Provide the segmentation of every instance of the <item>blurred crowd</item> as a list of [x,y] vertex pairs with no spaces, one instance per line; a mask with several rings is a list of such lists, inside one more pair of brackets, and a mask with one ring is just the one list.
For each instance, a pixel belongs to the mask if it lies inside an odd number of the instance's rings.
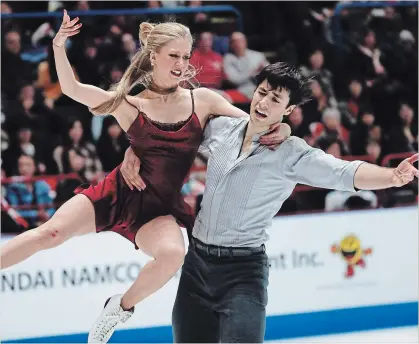
[[[360,156],[380,165],[383,157],[391,153],[413,152],[418,150],[417,110],[418,84],[417,35],[417,6],[344,9],[338,19],[331,14],[340,2],[331,1],[313,2],[143,1],[131,2],[45,1],[41,2],[1,2],[1,13],[41,11],[59,12],[63,9],[82,11],[116,8],[153,8],[193,7],[218,4],[234,6],[243,14],[244,30],[240,32],[238,20],[233,13],[194,13],[175,16],[177,20],[189,26],[195,38],[195,47],[190,61],[199,72],[196,78],[200,85],[213,89],[242,109],[247,110],[255,87],[254,76],[267,64],[281,60],[298,66],[304,75],[312,77],[312,101],[295,109],[286,121],[290,124],[294,135],[304,138],[308,143],[337,157]],[[40,178],[35,182],[2,183],[3,201],[6,206],[19,209],[18,214],[32,227],[49,218],[57,205],[71,197],[73,189],[80,184],[99,180],[122,161],[129,142],[117,122],[110,117],[93,117],[88,109],[62,94],[55,69],[51,42],[60,24],[60,17],[22,19],[2,19],[1,103],[2,177],[20,176],[29,178],[45,175],[72,174],[71,178],[60,181]],[[138,39],[138,26],[143,21],[162,21],[171,19],[170,15],[80,16],[83,27],[80,34],[68,41],[67,52],[76,77],[80,81],[107,89],[121,78],[132,57],[140,47]],[[284,206],[284,211],[308,210],[313,208],[334,210],[336,201],[343,208],[349,197],[339,193],[317,196],[313,198],[293,196]],[[205,157],[198,156],[194,165],[202,171],[192,174],[182,191],[194,207],[195,196],[202,195],[205,183]],[[375,193],[366,193],[357,204],[380,205]],[[34,205],[43,206],[41,211],[33,211]]]

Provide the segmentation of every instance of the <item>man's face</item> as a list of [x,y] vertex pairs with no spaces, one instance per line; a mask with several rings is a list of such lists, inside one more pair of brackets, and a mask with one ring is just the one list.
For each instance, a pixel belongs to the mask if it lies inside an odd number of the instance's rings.
[[403,104],[400,109],[399,111],[399,115],[402,120],[404,124],[409,125],[411,124],[413,119],[414,115],[412,108],[406,104]]
[[264,80],[258,87],[254,93],[251,104],[250,113],[250,121],[259,126],[269,126],[275,123],[282,121],[284,115],[289,115],[295,107],[296,105],[288,106],[290,99],[289,91],[282,89],[272,89],[267,80]]
[[310,60],[311,66],[315,69],[321,69],[323,65],[324,61],[324,57],[322,52],[319,50],[315,52],[310,56]]
[[213,37],[212,33],[208,32],[204,32],[200,34],[199,46],[200,48],[205,51],[210,51],[212,50],[213,42]]
[[20,53],[21,47],[21,38],[19,33],[14,31],[10,31],[12,32],[7,33],[5,37],[5,46],[8,51],[16,55]]
[[230,45],[231,43],[231,48],[234,54],[238,55],[242,55],[245,51],[247,48],[247,40],[243,33],[238,32],[234,32],[231,36]]

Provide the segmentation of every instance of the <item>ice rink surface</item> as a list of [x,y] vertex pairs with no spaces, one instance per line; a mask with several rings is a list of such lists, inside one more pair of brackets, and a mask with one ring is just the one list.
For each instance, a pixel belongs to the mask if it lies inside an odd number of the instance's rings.
[[309,337],[277,341],[270,341],[267,343],[419,343],[419,332],[418,327],[406,327],[404,328],[399,328],[382,330],[376,331],[360,332],[335,335],[331,335],[316,337]]

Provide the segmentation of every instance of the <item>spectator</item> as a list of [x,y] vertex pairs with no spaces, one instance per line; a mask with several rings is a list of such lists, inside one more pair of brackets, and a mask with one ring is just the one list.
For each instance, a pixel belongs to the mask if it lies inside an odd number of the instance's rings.
[[375,141],[369,141],[366,146],[366,151],[367,155],[371,157],[372,161],[372,163],[379,164],[381,160],[382,156],[381,155],[381,147],[379,143]]
[[[5,14],[9,14],[13,12],[12,8],[10,6],[7,2],[2,1],[0,5],[1,6],[0,13]],[[9,27],[10,28],[11,28],[13,24],[11,19],[4,19],[2,16],[1,24],[1,28],[3,32],[7,31]]]
[[3,153],[9,148],[10,144],[10,138],[5,127],[4,128],[4,123],[6,119],[6,117],[3,111],[3,104],[1,104],[0,123],[1,121],[1,153],[4,157]]
[[374,126],[375,116],[370,112],[364,112],[358,119],[357,123],[351,131],[350,136],[350,148],[351,154],[356,155],[363,155],[367,154],[366,148],[368,143],[369,133],[370,129]]
[[104,172],[110,172],[122,162],[124,158],[124,154],[129,145],[129,142],[125,134],[122,130],[120,126],[113,116],[109,116],[104,119],[102,128],[102,132],[97,144],[97,152],[102,164]]
[[370,107],[369,101],[368,101],[366,92],[364,88],[361,80],[355,77],[352,77],[349,82],[348,88],[349,92],[349,98],[345,105],[346,111],[349,115],[350,119],[348,120],[353,123],[357,121],[360,111]]
[[118,27],[121,30],[120,35],[121,39],[124,34],[127,33],[131,35],[136,34],[134,35],[138,35],[138,29],[137,18],[134,17],[136,16],[130,16],[118,15],[113,17],[112,16],[111,27],[111,29],[113,24],[114,25]]
[[77,1],[76,5],[75,10],[80,11],[88,11],[90,10],[90,6],[88,1]]
[[324,151],[328,154],[330,154],[336,158],[341,159],[344,154],[344,149],[341,141],[336,138],[337,137],[329,136],[323,136],[318,139],[316,144],[318,148],[322,149]]
[[57,192],[57,196],[55,200],[58,206],[64,203],[72,197],[74,196],[74,190],[78,187],[83,183],[88,183],[88,180],[85,179],[85,173],[86,167],[85,162],[86,158],[73,149],[69,149],[71,150],[66,150],[63,154],[63,171],[65,174],[69,174],[73,173],[76,174],[74,177],[63,180],[58,183],[56,191]]
[[106,89],[106,90],[110,88],[110,86],[115,84],[119,82],[121,79],[124,73],[124,67],[121,62],[119,63],[115,63],[107,67],[109,68],[106,74],[108,75],[102,82],[100,85],[101,88]]
[[4,153],[3,160],[4,158],[4,168],[8,176],[10,176],[15,172],[16,168],[16,163],[20,155],[25,155],[31,157],[39,163],[37,167],[40,173],[45,173],[46,167],[44,162],[43,155],[42,146],[36,143],[33,138],[31,128],[23,126],[19,129],[17,133],[17,137],[10,146]]
[[7,151],[10,145],[10,140],[9,136],[6,131],[3,130],[3,127],[1,130],[1,153],[3,156],[4,158],[4,152]]
[[76,70],[81,82],[94,85],[99,85],[102,79],[100,72],[100,67],[101,63],[100,59],[98,55],[98,50],[96,46],[93,41],[89,39],[83,48],[83,52],[81,55],[79,51],[77,53],[73,52],[74,58],[72,58],[74,65],[74,70]]
[[51,129],[52,114],[48,108],[41,102],[43,101],[42,97],[37,97],[34,87],[29,83],[26,82],[21,86],[20,91],[16,100],[11,100],[7,102],[5,107],[6,121],[5,125],[10,133],[18,131],[22,127],[29,127],[34,129],[40,138],[52,133]]
[[6,94],[9,99],[15,99],[17,94],[18,94],[20,85],[26,81],[33,81],[32,73],[32,69],[31,65],[20,57],[21,49],[21,36],[19,32],[14,30],[10,30],[4,34],[4,45],[2,49],[1,71],[2,91]]
[[290,126],[292,131],[292,135],[305,139],[308,143],[310,140],[311,134],[308,126],[306,121],[305,121],[302,109],[300,106],[297,106],[291,113],[287,118],[287,122]]
[[18,159],[18,165],[19,175],[29,179],[23,182],[10,184],[7,190],[7,200],[11,206],[23,206],[42,207],[39,211],[36,209],[18,209],[19,214],[27,221],[31,228],[38,226],[48,220],[52,216],[55,211],[52,206],[53,200],[51,196],[51,188],[46,182],[41,180],[35,181],[29,180],[35,176],[36,168],[35,162],[33,158],[22,154]]
[[4,14],[8,14],[12,13],[12,10],[10,6],[7,2],[2,1],[1,4],[1,13]]
[[300,68],[302,73],[307,77],[314,77],[322,84],[323,88],[329,99],[330,105],[333,107],[337,107],[337,102],[335,96],[333,85],[333,77],[332,73],[328,70],[324,68],[324,55],[321,49],[316,49],[310,54],[309,59],[309,67],[303,66]]
[[[48,56],[46,61],[39,63],[37,71],[37,79],[35,83],[35,87],[41,89],[46,100],[50,108],[54,107],[54,105],[61,105],[59,104],[67,105],[71,104],[72,100],[65,96],[62,92],[55,69],[55,62],[53,57],[53,53],[52,42],[48,47]],[[76,71],[73,66],[73,71],[77,80],[80,81],[80,79]]]
[[328,137],[336,139],[340,144],[344,155],[348,154],[348,150],[346,146],[349,141],[349,132],[342,126],[341,121],[341,116],[339,111],[335,108],[329,108],[324,111],[321,124],[317,124],[313,123],[311,126],[312,132],[314,138]]
[[197,47],[192,54],[190,63],[197,69],[198,73],[196,77],[199,82],[202,86],[217,90],[221,89],[224,76],[223,67],[223,57],[219,54],[213,51],[213,34],[210,32],[202,32],[199,37]]
[[368,138],[368,142],[371,141],[377,142],[381,147],[382,143],[382,131],[380,126],[378,125],[372,125],[369,129]]
[[362,41],[356,48],[356,49],[350,57],[349,64],[350,70],[352,74],[359,75],[363,77],[367,87],[372,87],[378,83],[386,74],[386,70],[380,61],[381,55],[381,51],[377,45],[375,32],[367,29],[362,37]]
[[303,105],[303,109],[307,116],[308,123],[310,124],[313,122],[321,122],[323,112],[326,108],[330,107],[329,100],[321,84],[317,79],[313,79],[311,82],[312,97],[311,101]]
[[382,9],[375,9],[371,11],[370,20],[367,24],[370,27],[376,32],[380,34],[380,39],[387,41],[394,41],[397,35],[401,30],[403,26],[400,15],[394,7],[389,6]]
[[[377,207],[378,201],[377,196],[371,191],[362,190],[362,191],[356,193],[343,191],[329,191],[325,197],[325,211],[342,210],[352,208],[362,208]],[[342,143],[338,140],[328,137],[323,137],[318,142],[319,148],[324,150],[328,154],[330,154],[337,158],[342,159],[342,157],[344,150]]]
[[406,30],[402,30],[399,35],[399,44],[396,49],[390,50],[396,53],[398,57],[394,63],[397,65],[399,71],[398,78],[404,84],[406,93],[405,97],[409,102],[413,104],[417,102],[418,90],[418,53],[416,39],[410,31]]
[[227,80],[238,90],[230,90],[226,91],[233,101],[238,103],[249,102],[255,89],[255,84],[253,79],[265,66],[269,64],[266,58],[262,53],[248,49],[246,36],[240,32],[234,32],[231,36],[231,47],[232,53],[225,54],[224,61],[224,69]]
[[414,114],[412,107],[408,104],[402,103],[399,109],[399,123],[390,130],[389,136],[386,145],[386,153],[395,153],[413,151],[417,151],[418,140],[417,135],[418,135],[417,126],[413,124]]
[[123,34],[121,39],[122,41],[122,49],[125,54],[125,59],[130,62],[137,51],[138,49],[137,44],[133,37],[130,33],[126,33],[124,34]]
[[97,156],[95,146],[90,142],[84,139],[84,132],[82,124],[79,120],[69,119],[69,124],[63,145],[57,147],[54,151],[54,158],[61,174],[64,171],[63,158],[65,152],[74,149],[78,155],[79,154],[85,158],[85,162],[86,168],[84,178],[90,182],[100,180],[103,176],[102,164]]
[[[125,61],[120,60],[120,61],[109,64],[105,67],[105,72],[106,76],[100,84],[99,86],[103,89],[107,90],[113,85],[119,82],[121,79],[127,66]],[[91,123],[91,127],[93,138],[96,142],[98,140],[101,134],[103,125],[104,117],[102,116],[93,116]],[[139,94],[135,86],[131,94]]]
[[159,1],[150,0],[148,1],[147,2],[147,7],[151,9],[153,9],[160,8],[161,6],[161,2]]

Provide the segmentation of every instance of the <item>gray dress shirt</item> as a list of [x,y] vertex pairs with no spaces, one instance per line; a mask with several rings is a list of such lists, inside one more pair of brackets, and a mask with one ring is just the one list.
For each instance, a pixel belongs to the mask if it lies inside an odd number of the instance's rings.
[[277,214],[283,203],[291,194],[297,183],[330,189],[354,191],[354,174],[362,161],[349,162],[335,158],[321,150],[309,146],[304,140],[292,136],[273,151],[258,143],[259,135],[254,136],[251,148],[239,157],[248,122],[247,118],[216,117],[207,123],[204,133],[204,140],[200,148],[201,153],[208,155],[206,186],[200,210],[194,225],[193,236],[206,244],[228,247],[256,247],[266,242],[273,217]]

